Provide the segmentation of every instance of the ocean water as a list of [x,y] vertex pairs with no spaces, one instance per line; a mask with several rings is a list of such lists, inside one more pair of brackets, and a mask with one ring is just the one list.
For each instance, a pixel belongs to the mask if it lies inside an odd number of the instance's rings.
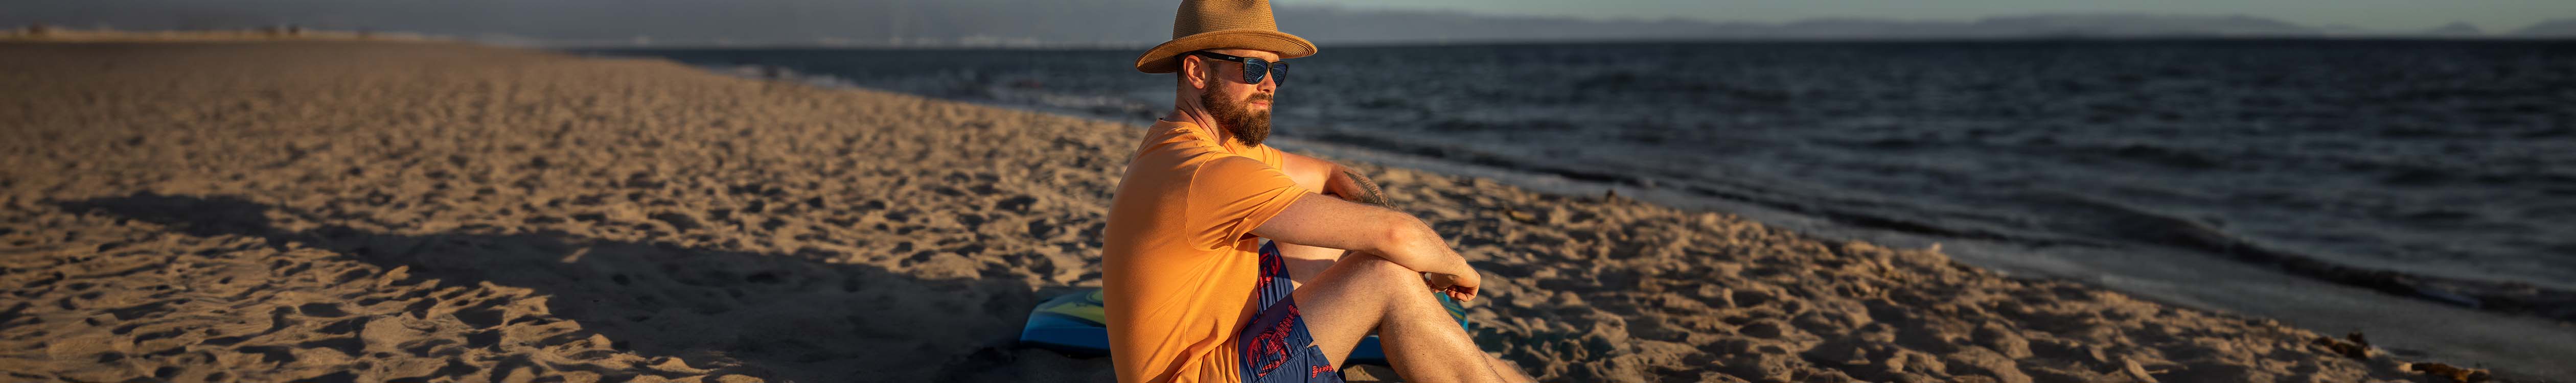
[[[1298,61],[1276,99],[1274,135],[1759,206],[1857,227],[2025,245],[2183,250],[2279,267],[2307,277],[2465,306],[2576,320],[2576,181],[2576,41],[2177,40],[2155,41],[1660,43],[1333,47]],[[1135,50],[692,49],[583,51],[594,54],[655,56],[752,76],[783,77],[1140,122],[1169,110],[1173,77],[1132,72]]]

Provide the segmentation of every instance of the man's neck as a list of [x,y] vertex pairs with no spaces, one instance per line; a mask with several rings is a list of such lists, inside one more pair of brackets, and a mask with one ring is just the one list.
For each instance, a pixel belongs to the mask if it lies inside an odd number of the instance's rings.
[[1222,145],[1231,146],[1235,144],[1230,132],[1216,124],[1216,119],[1203,109],[1194,107],[1195,105],[1184,104],[1179,105],[1162,119],[1168,121],[1189,123],[1200,127],[1206,132],[1215,138]]

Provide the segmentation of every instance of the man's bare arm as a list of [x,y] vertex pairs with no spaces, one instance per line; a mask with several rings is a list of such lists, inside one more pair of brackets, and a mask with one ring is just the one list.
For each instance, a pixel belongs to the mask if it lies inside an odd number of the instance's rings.
[[[1341,166],[1335,163],[1290,152],[1282,151],[1284,159],[1281,170],[1299,184],[1314,187],[1325,185],[1328,178]],[[1325,189],[1314,189],[1319,192],[1331,192]]]
[[1320,195],[1309,194],[1294,202],[1280,213],[1253,230],[1255,235],[1282,242],[1368,252],[1413,270],[1464,278],[1473,286],[1476,274],[1463,258],[1450,249],[1444,240],[1425,223],[1407,214],[1390,209],[1347,201]]
[[1315,188],[1319,192],[1335,196],[1349,201],[1382,206],[1388,206],[1383,192],[1379,186],[1359,171],[1332,162],[1296,154],[1283,152],[1286,157],[1284,171],[1300,184]]

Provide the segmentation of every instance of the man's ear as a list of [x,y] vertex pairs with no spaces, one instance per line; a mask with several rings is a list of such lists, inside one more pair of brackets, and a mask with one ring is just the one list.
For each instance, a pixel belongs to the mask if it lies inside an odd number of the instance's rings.
[[1199,63],[1187,56],[1183,56],[1178,58],[1180,64],[1179,69],[1176,73],[1181,78],[1182,84],[1194,89],[1205,90],[1208,86],[1206,76],[1199,75],[1198,71],[1202,69]]

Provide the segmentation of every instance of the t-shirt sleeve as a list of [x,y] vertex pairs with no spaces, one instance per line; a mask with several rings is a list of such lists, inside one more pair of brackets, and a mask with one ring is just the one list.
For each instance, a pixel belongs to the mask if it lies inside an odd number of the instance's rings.
[[1252,150],[1259,156],[1255,158],[1269,165],[1281,169],[1285,170],[1285,153],[1274,146],[1270,145],[1261,145]]
[[1237,156],[1227,156],[1203,164],[1196,169],[1190,182],[1189,211],[1195,228],[1203,228],[1198,235],[1200,245],[1211,248],[1239,241],[1308,192],[1300,187],[1282,171],[1255,159]]

